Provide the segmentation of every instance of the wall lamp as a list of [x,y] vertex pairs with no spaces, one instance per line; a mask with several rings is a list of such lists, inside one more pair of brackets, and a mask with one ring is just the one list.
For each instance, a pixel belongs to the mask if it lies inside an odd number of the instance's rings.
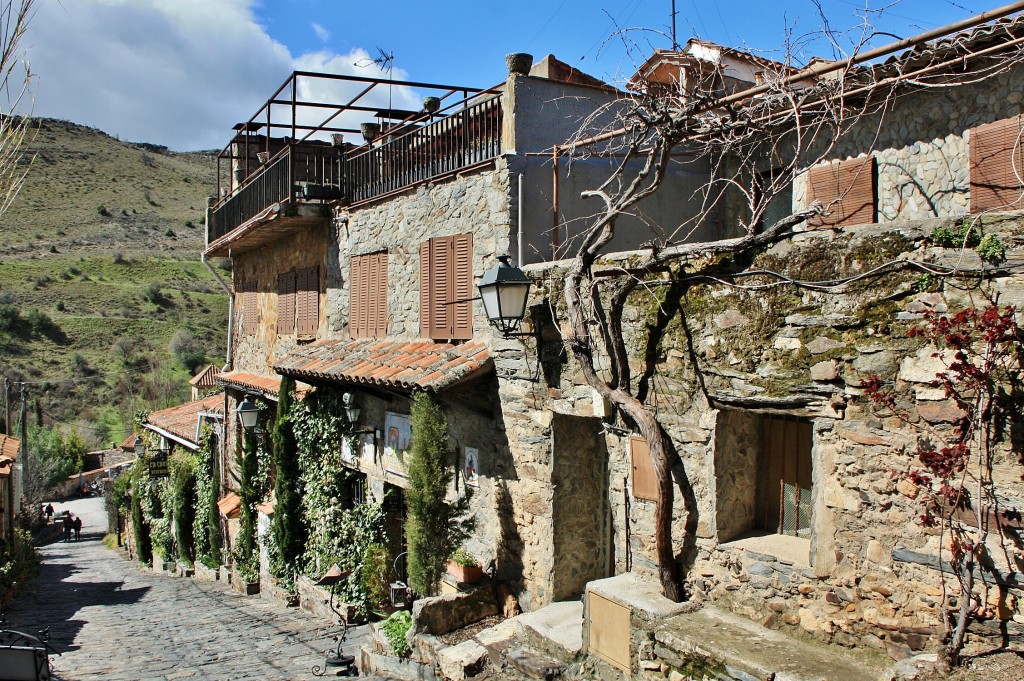
[[517,336],[531,336],[535,334],[518,332],[526,311],[527,302],[532,281],[518,268],[510,264],[508,255],[498,256],[499,265],[485,272],[478,285],[480,295],[488,321],[506,338]]
[[258,427],[259,414],[261,410],[247,394],[235,409],[242,427],[246,434],[254,434],[261,445],[264,439],[265,434],[262,428]]
[[145,454],[146,450],[146,446],[143,440],[137,436],[135,442],[133,446],[135,452],[137,456],[141,456]]

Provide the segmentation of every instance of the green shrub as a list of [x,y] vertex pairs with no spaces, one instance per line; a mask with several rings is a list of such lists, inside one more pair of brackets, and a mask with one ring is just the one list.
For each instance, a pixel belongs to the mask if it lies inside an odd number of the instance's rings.
[[983,260],[994,263],[999,263],[1005,260],[1006,256],[1006,250],[1004,245],[998,235],[990,233],[984,235],[976,247],[976,251]]
[[394,653],[400,657],[404,657],[408,655],[410,650],[406,640],[406,634],[411,627],[412,621],[411,614],[405,610],[401,610],[394,613],[380,625]]
[[277,578],[290,578],[300,563],[305,546],[307,531],[303,517],[298,448],[290,417],[292,412],[293,394],[295,383],[293,378],[286,376],[281,381],[277,411],[272,438],[272,450],[276,473],[274,494],[276,505],[271,527],[276,560],[272,560],[271,571]]
[[380,605],[388,600],[390,596],[390,587],[392,568],[392,556],[386,547],[381,544],[372,544],[366,547],[362,557],[362,568],[360,576],[363,588],[372,607]]
[[408,560],[409,580],[413,590],[423,595],[435,595],[447,560],[462,543],[472,528],[472,521],[466,517],[470,497],[466,496],[453,503],[446,502],[446,494],[454,475],[454,457],[448,445],[448,427],[446,418],[440,404],[427,393],[417,393],[413,399],[411,409],[412,448],[409,456],[408,473],[409,486],[406,494],[408,513],[405,527],[408,544]]
[[[32,544],[31,535],[26,529],[15,529],[14,539],[0,557],[0,599],[9,594],[16,593],[36,573],[39,562],[38,554]],[[0,600],[0,607],[4,607],[8,604]]]
[[102,204],[97,207],[97,213],[101,216],[106,217],[110,217],[111,215],[110,211]]
[[930,235],[930,239],[936,246],[956,248],[965,247],[972,248],[978,245],[981,239],[980,230],[969,224],[964,223],[953,227],[941,226],[935,228]]

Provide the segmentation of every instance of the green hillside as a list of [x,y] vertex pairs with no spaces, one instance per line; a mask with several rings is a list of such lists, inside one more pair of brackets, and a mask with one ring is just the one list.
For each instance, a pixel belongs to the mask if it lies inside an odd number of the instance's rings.
[[11,209],[0,218],[0,371],[15,380],[28,380],[31,410],[46,422],[75,424],[94,445],[122,439],[133,411],[166,406],[188,398],[189,364],[223,361],[226,336],[227,298],[199,258],[203,244],[202,223],[207,197],[216,191],[213,153],[174,153],[149,145],[124,143],[97,130],[61,121],[42,119],[28,151],[36,155],[27,180]]

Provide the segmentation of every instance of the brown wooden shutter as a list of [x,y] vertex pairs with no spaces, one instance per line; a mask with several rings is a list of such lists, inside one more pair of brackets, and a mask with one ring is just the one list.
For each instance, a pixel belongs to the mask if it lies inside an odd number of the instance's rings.
[[317,332],[319,319],[319,274],[318,267],[314,267],[297,270],[297,286],[298,290],[297,303],[297,334],[306,336],[313,335]]
[[296,282],[296,272],[292,271],[278,275],[278,311],[277,334],[284,335],[295,333]]
[[473,295],[473,243],[472,234],[465,234],[452,237],[452,252],[453,276],[450,301],[461,301],[448,306],[451,322],[451,331],[450,338],[460,340],[471,339],[473,335],[472,301]]
[[248,281],[243,284],[242,291],[242,304],[243,316],[242,333],[245,335],[251,335],[257,333],[258,329],[258,300],[255,281]]
[[448,304],[452,299],[451,294],[452,289],[451,284],[453,276],[452,237],[438,237],[430,240],[430,318],[429,338],[444,340],[450,339],[451,328],[452,306]]
[[630,435],[629,443],[632,464],[633,498],[657,501],[659,497],[657,481],[648,444],[643,437],[636,435]]
[[970,208],[972,213],[987,210],[1013,210],[1022,208],[1022,186],[1021,179],[1024,175],[1023,149],[1021,142],[1021,134],[1024,117],[1017,116],[976,127],[970,130],[969,148],[970,166]]
[[368,279],[369,283],[371,306],[368,322],[370,336],[376,338],[386,337],[387,333],[387,324],[388,320],[387,313],[388,281],[387,277],[388,255],[387,251],[371,255]]
[[366,336],[366,319],[365,298],[367,261],[366,256],[353,256],[350,262],[349,293],[349,329],[351,338],[361,338]]
[[848,226],[874,223],[876,219],[875,174],[875,159],[870,156],[813,167],[808,172],[808,193],[810,201],[818,200],[831,211],[828,217],[815,218],[807,222],[809,227],[836,226]]
[[430,337],[431,319],[431,299],[430,295],[431,285],[430,241],[425,241],[420,244],[419,252],[420,266],[419,306],[420,318],[420,337]]

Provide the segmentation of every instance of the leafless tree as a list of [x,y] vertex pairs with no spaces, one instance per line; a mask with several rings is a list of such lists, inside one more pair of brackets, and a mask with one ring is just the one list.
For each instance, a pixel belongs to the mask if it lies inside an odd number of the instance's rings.
[[[588,384],[605,398],[641,433],[649,448],[660,494],[655,513],[657,559],[664,596],[679,602],[685,595],[672,537],[673,501],[672,442],[632,376],[621,320],[628,296],[639,287],[646,287],[666,266],[685,261],[688,277],[710,271],[719,256],[753,251],[791,236],[799,224],[829,225],[829,205],[815,204],[765,225],[765,218],[774,199],[791,186],[798,171],[830,158],[839,140],[853,127],[878,129],[896,98],[923,87],[947,87],[990,77],[1022,61],[1019,41],[983,57],[935,49],[922,58],[911,53],[882,64],[876,60],[940,36],[938,30],[882,48],[866,49],[871,31],[863,31],[844,58],[796,67],[794,57],[803,46],[787,35],[779,61],[762,61],[757,85],[738,84],[712,62],[690,70],[686,81],[642,86],[630,96],[611,102],[591,116],[574,139],[554,151],[571,161],[597,155],[615,160],[615,168],[603,184],[581,195],[601,200],[602,207],[570,241],[574,259],[564,282],[570,332],[565,339]],[[624,218],[645,220],[643,201],[665,187],[670,168],[689,165],[705,174],[693,194],[700,206],[676,225],[651,225],[661,234],[620,269],[620,277],[594,276],[599,259],[605,274],[615,266],[606,257],[616,234],[617,223]],[[700,230],[714,214],[724,211],[732,217],[731,238],[701,241]],[[687,506],[684,526],[691,537],[696,526],[695,509]],[[838,48],[838,38],[827,30],[825,36]],[[994,17],[979,14],[976,24]],[[686,490],[685,472],[677,482]]]
[[29,90],[31,75],[28,63],[23,56],[21,42],[33,11],[34,0],[5,0],[0,6],[0,216],[4,213],[17,195],[26,177],[32,158],[24,153],[23,145],[31,136],[32,125],[29,116],[16,112],[30,100]]

